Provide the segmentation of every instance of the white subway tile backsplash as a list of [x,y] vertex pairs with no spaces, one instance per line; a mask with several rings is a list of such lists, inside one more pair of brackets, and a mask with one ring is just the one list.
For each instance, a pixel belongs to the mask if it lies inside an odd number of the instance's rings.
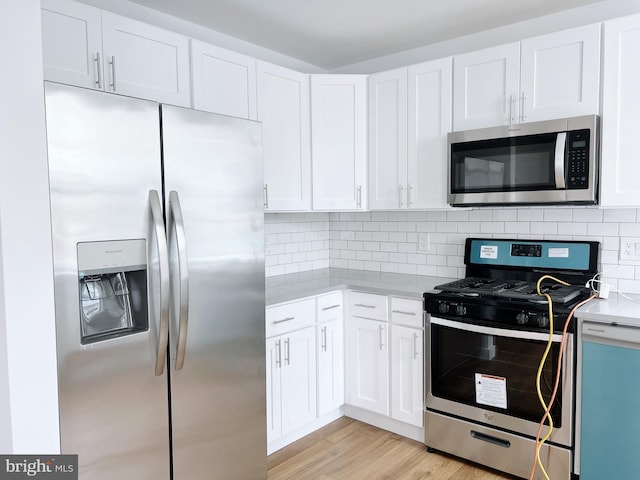
[[[640,262],[620,261],[620,237],[640,237],[640,209],[620,209],[602,210],[593,207],[497,208],[456,209],[431,211],[388,211],[324,213],[320,212],[265,214],[265,272],[267,276],[330,267],[358,269],[375,271],[456,277],[464,277],[465,269],[463,261],[465,238],[472,237],[565,240],[593,240],[601,242],[600,269],[605,272],[607,282],[615,288],[632,293],[634,288],[640,294]],[[429,251],[418,250],[419,238],[428,234]]]

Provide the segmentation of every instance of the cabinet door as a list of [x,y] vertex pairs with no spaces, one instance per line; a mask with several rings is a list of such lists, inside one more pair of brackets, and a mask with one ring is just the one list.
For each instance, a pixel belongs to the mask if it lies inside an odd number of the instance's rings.
[[407,169],[407,68],[401,68],[374,74],[369,76],[369,181],[368,196],[370,209],[399,209],[406,208]]
[[640,206],[640,164],[637,159],[640,148],[640,135],[638,135],[638,113],[640,109],[640,69],[638,65],[638,52],[640,52],[640,14],[605,22],[604,26],[603,101],[602,124],[601,205],[623,207]]
[[310,145],[309,88],[307,75],[274,65],[257,61],[257,80],[258,120],[263,123],[263,150],[265,193],[265,210],[270,211],[291,211],[310,210]]
[[62,83],[89,88],[103,89],[102,76],[103,67],[101,55],[102,50],[101,11],[93,7],[68,0],[42,0],[41,6],[44,73],[44,79]]
[[186,37],[157,27],[104,11],[102,15],[104,61],[105,65],[105,79],[106,91],[180,106],[191,107],[189,70],[189,45]]
[[518,108],[520,64],[520,42],[516,42],[508,44],[455,56],[453,62],[453,127],[455,131],[501,125],[507,125],[516,121],[518,117]]
[[391,342],[391,418],[421,427],[423,423],[423,410],[424,404],[423,397],[424,373],[423,330],[396,325],[392,325]]
[[558,118],[594,114],[598,113],[600,66],[600,24],[594,24],[523,40],[521,44],[521,92],[519,100],[520,108],[519,122],[530,122]]
[[389,397],[388,346],[388,323],[353,317],[349,319],[347,360],[349,376],[347,383],[349,392],[348,403],[352,405],[385,415],[389,415]]
[[331,412],[344,404],[344,365],[343,324],[341,318],[336,319],[317,326],[316,344],[318,360],[318,416]]
[[281,383],[282,357],[282,342],[281,337],[274,337],[266,340],[266,409],[267,431],[267,441],[270,442],[279,438],[282,434]]
[[452,123],[452,95],[451,91],[452,73],[452,58],[447,58],[411,66],[408,70],[408,176],[406,192],[406,204],[408,208],[449,208],[447,201],[447,163],[448,159],[447,148],[447,133],[451,131]]
[[196,40],[191,39],[191,58],[193,107],[200,110],[253,120],[257,120],[256,87],[256,62],[253,58]]
[[351,210],[363,208],[363,189],[366,178],[367,102],[366,87],[367,75],[311,75],[312,198],[312,205],[314,210]]
[[316,364],[315,341],[315,327],[310,327],[282,336],[281,402],[282,408],[282,434],[286,435],[303,426],[316,418],[317,403],[316,394]]

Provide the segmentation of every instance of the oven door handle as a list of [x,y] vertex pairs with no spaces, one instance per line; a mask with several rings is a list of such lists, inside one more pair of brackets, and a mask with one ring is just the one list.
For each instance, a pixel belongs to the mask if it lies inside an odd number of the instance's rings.
[[[534,332],[526,330],[516,330],[505,328],[500,328],[478,325],[470,323],[459,322],[431,316],[428,320],[429,324],[438,325],[481,334],[498,336],[512,338],[543,341],[548,341],[549,336],[548,333]],[[558,334],[554,334],[552,338],[554,342],[561,342],[562,336]]]
[[555,176],[556,188],[561,190],[566,188],[565,179],[565,160],[566,142],[567,132],[559,132],[557,136],[555,147],[554,170]]

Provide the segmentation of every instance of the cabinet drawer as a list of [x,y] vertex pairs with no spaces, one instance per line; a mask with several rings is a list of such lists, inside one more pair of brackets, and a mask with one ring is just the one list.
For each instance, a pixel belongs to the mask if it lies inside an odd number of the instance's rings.
[[405,325],[419,328],[423,328],[423,306],[422,301],[397,297],[391,297],[391,320],[393,323]]
[[341,319],[343,316],[343,302],[342,291],[334,292],[317,297],[316,309],[317,315],[317,322],[320,323],[337,319]]
[[266,337],[270,337],[309,326],[314,325],[315,321],[315,299],[312,298],[290,303],[273,306],[266,309]]
[[349,293],[349,301],[350,315],[357,317],[365,318],[384,321],[388,321],[388,297],[385,295],[373,294],[353,291]]

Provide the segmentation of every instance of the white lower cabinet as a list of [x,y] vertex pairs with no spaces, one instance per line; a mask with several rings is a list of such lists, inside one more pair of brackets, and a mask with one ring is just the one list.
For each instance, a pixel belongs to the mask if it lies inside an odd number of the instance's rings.
[[316,336],[317,368],[318,418],[338,409],[344,404],[344,348],[342,292],[334,292],[317,298],[317,317]]
[[365,318],[353,317],[349,319],[349,326],[347,330],[348,359],[349,369],[347,380],[348,390],[348,404],[385,415],[389,414],[388,324],[389,323]]
[[423,330],[399,325],[391,325],[391,416],[395,419],[421,427],[423,426],[423,388],[424,382],[423,377],[424,365],[423,338]]

